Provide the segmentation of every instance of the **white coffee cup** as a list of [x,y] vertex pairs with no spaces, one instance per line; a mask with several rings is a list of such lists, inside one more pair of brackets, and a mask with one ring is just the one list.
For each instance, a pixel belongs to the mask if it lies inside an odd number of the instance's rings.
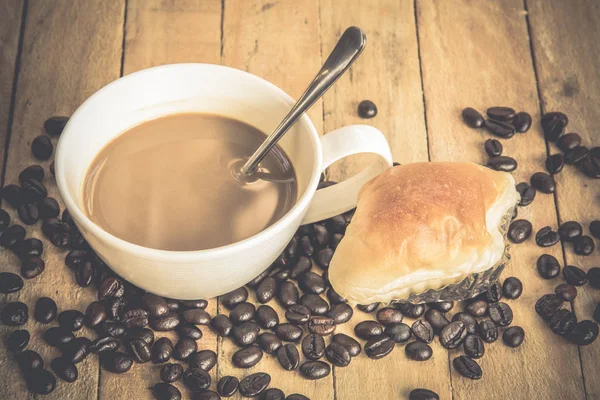
[[[291,108],[293,100],[278,87],[249,73],[223,66],[206,64],[172,64],[147,69],[129,75],[107,85],[84,102],[72,116],[59,140],[55,160],[56,179],[60,193],[74,221],[89,244],[114,271],[135,285],[162,296],[180,299],[210,298],[230,291],[243,285],[267,269],[284,249],[300,225],[325,219],[354,208],[359,190],[365,182],[392,165],[391,152],[383,134],[373,127],[362,125],[344,127],[320,137],[308,116],[304,115],[279,142],[291,161],[297,174],[298,196],[296,204],[277,222],[250,238],[218,248],[195,251],[169,251],[147,248],[127,242],[110,234],[92,222],[83,211],[83,186],[88,169],[93,159],[106,144],[129,128],[147,120],[178,112],[199,112],[217,114],[243,121],[266,133],[270,132]],[[333,162],[355,153],[373,153],[379,156],[378,161],[355,176],[336,185],[317,191],[320,175]],[[114,193],[115,201],[119,201],[119,193]]]

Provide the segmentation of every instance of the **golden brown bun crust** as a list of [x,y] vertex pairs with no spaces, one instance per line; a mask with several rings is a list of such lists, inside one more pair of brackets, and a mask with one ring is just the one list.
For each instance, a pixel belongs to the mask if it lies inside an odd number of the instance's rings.
[[336,250],[329,271],[329,277],[336,291],[341,295],[357,302],[371,298],[365,292],[376,293],[379,288],[384,292],[399,288],[389,288],[390,281],[416,271],[436,271],[450,264],[468,263],[474,256],[494,243],[486,224],[486,214],[503,192],[514,189],[514,180],[507,174],[470,163],[439,162],[435,163],[414,163],[391,168],[366,184],[359,193],[358,207],[343,239]]

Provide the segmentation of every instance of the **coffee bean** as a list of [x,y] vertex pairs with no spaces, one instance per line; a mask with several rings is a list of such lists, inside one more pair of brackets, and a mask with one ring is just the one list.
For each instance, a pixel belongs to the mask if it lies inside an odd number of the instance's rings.
[[256,342],[260,330],[259,326],[255,323],[251,321],[247,321],[233,328],[231,336],[236,344],[241,347],[245,347],[250,345]]
[[491,343],[496,341],[498,337],[498,330],[494,322],[490,320],[484,320],[478,323],[477,329],[477,333],[486,343]]
[[124,293],[124,287],[123,282],[113,276],[109,276],[103,280],[98,290],[98,301],[110,297],[122,297]]
[[490,304],[488,311],[490,318],[493,322],[499,326],[507,326],[511,324],[513,319],[513,314],[512,310],[509,305],[503,302],[498,303]]
[[13,208],[17,208],[21,202],[22,198],[21,190],[22,190],[20,186],[11,184],[4,186],[1,190],[1,194],[3,199],[7,201]]
[[311,333],[315,333],[324,336],[331,335],[335,330],[336,326],[335,321],[331,318],[323,316],[314,316],[309,319],[308,324],[308,329]]
[[555,189],[555,184],[553,178],[549,175],[543,172],[538,172],[533,174],[530,180],[532,186],[539,191],[547,194],[554,193]]
[[270,332],[262,332],[258,337],[257,342],[259,346],[264,352],[268,354],[272,354],[276,352],[282,345],[281,340],[274,334]]
[[155,398],[158,400],[181,400],[181,392],[174,386],[168,383],[162,382],[154,385],[151,389]]
[[319,275],[310,271],[306,272],[298,277],[298,282],[301,289],[306,293],[321,294],[326,290],[327,286],[323,278]]
[[566,309],[560,309],[550,318],[549,325],[552,331],[556,334],[561,335],[565,335],[572,330],[577,322],[576,316],[573,313]]
[[508,238],[514,243],[522,243],[530,237],[533,228],[531,223],[524,219],[520,219],[512,222],[509,227],[508,232]]
[[23,169],[18,176],[20,184],[30,179],[34,179],[40,182],[42,182],[44,178],[45,173],[43,167],[39,165],[32,165]]
[[312,244],[311,238],[308,236],[302,236],[298,241],[298,247],[300,254],[310,258],[313,254],[314,252],[314,248]]
[[144,310],[140,308],[132,309],[126,311],[123,315],[122,320],[124,324],[128,329],[135,328],[142,328],[148,325],[149,320],[148,313]]
[[[327,316],[333,320],[335,324],[342,324],[350,320],[353,315],[353,311],[352,307],[345,303],[340,303],[335,305],[331,308],[327,314]],[[401,313],[399,318],[402,318]],[[395,310],[393,311],[400,312]]]
[[465,356],[457,356],[453,361],[453,365],[455,370],[460,374],[465,377],[474,380],[479,380],[482,376],[482,372],[481,368],[477,363],[477,362]]
[[154,317],[158,317],[166,315],[169,311],[167,303],[163,298],[153,294],[149,293],[145,293],[140,300],[140,305],[149,315]]
[[173,353],[174,348],[172,342],[169,338],[165,337],[160,337],[154,344],[151,349],[151,359],[153,363],[157,364],[162,363],[168,361],[171,357]]
[[[184,322],[200,325],[208,325],[211,319],[210,315],[205,310],[199,309],[190,309],[183,311],[182,316]],[[254,306],[251,307],[254,308]]]
[[[108,319],[121,321],[126,315],[129,316],[136,313],[125,312],[126,307],[129,307],[127,300],[123,297],[110,297],[104,300],[105,307]],[[146,325],[147,323],[147,314],[145,311],[141,310],[146,316]],[[135,310],[140,310],[139,308]]]
[[229,317],[234,325],[238,325],[242,323],[250,320],[254,317],[256,309],[254,305],[248,302],[244,302],[237,305],[230,313]]
[[556,142],[561,136],[564,132],[565,128],[568,124],[568,117],[564,113],[558,112],[551,112],[543,115],[541,122],[542,127],[546,140],[553,142]]
[[465,312],[459,312],[453,316],[452,321],[462,321],[464,324],[466,329],[469,334],[474,334],[476,331],[477,325],[477,321],[474,317],[469,314]]
[[545,279],[552,279],[556,277],[560,274],[560,265],[558,261],[554,256],[547,254],[543,254],[538,258],[537,263],[537,269],[540,276]]
[[54,116],[47,119],[44,123],[44,128],[47,134],[54,136],[59,136],[63,131],[69,119],[68,117],[62,116]]
[[595,341],[598,335],[599,331],[598,324],[590,320],[585,320],[576,324],[572,330],[567,334],[567,338],[572,342],[580,346],[588,345]]
[[559,310],[563,307],[563,300],[555,294],[546,294],[536,301],[535,308],[536,312],[544,319],[548,320]]
[[440,311],[443,313],[445,313],[451,310],[454,306],[454,302],[452,301],[440,301],[438,302],[428,303],[428,306],[432,309]]
[[368,321],[363,321],[359,323],[355,326],[354,331],[357,337],[367,340],[371,337],[381,335],[383,332],[383,327],[379,323],[375,321],[371,321],[367,320]]
[[89,304],[87,308],[85,313],[86,323],[89,327],[94,327],[105,321],[107,317],[105,306],[102,302],[97,301]]
[[5,305],[0,314],[0,319],[5,325],[12,326],[20,326],[25,324],[28,320],[28,309],[27,305],[21,302],[13,302]]
[[207,372],[213,369],[217,362],[217,356],[215,352],[211,350],[200,350],[190,355],[187,359],[188,365],[193,368],[200,368]]
[[600,220],[593,220],[589,225],[589,230],[592,236],[598,239],[600,239]]
[[18,206],[17,212],[18,210],[18,215],[20,219],[24,224],[29,225],[34,225],[38,221],[39,217],[39,212],[37,204],[33,203],[23,203]]
[[329,233],[326,228],[324,224],[318,223],[313,224],[313,229],[314,241],[317,247],[317,248],[321,249],[326,248],[329,242]]
[[267,277],[260,283],[256,290],[256,297],[259,302],[263,304],[268,302],[275,296],[277,285],[277,281],[272,277]]
[[277,295],[278,300],[283,307],[287,308],[298,303],[299,299],[299,293],[297,288],[293,283],[288,281],[281,284],[279,289]]
[[71,340],[62,347],[63,352],[63,356],[72,363],[76,364],[82,361],[89,355],[91,346],[91,342],[88,338],[82,337],[78,337]]
[[594,310],[593,317],[596,322],[600,323],[600,303],[598,303],[595,308]]
[[[141,363],[145,363],[149,361],[152,357],[151,349],[149,345],[143,340],[139,339],[136,339],[128,341],[127,346],[128,352],[132,355],[136,362]],[[184,359],[187,354],[188,350],[185,344],[175,349],[172,353],[177,354],[176,359]],[[181,339],[178,344],[182,342],[182,340],[188,341],[192,339]]]
[[274,332],[281,340],[289,342],[297,342],[301,339],[302,333],[302,329],[296,326],[289,323],[283,323],[275,327]]
[[290,275],[290,270],[288,269],[282,269],[284,270],[279,270],[272,275],[272,276],[278,284],[282,283],[288,280]]
[[308,293],[310,294],[304,294],[300,299],[299,303],[304,306],[305,306],[310,310],[313,315],[325,315],[329,310],[329,306],[326,301],[322,299],[319,295]]
[[308,361],[300,366],[300,371],[303,376],[308,379],[312,380],[321,379],[329,375],[331,370],[330,366],[326,363],[321,361]]
[[6,344],[7,350],[14,352],[20,352],[26,348],[29,342],[30,338],[30,334],[27,330],[21,329],[23,330],[17,330],[12,332],[7,336],[6,340]]
[[42,231],[54,246],[61,248],[66,248],[69,244],[71,227],[67,224],[58,220],[57,218],[50,218],[45,220],[42,226]]
[[366,343],[364,347],[366,355],[370,358],[375,359],[379,359],[384,357],[390,353],[393,349],[395,345],[395,341],[387,335],[384,334],[371,337]]
[[39,203],[43,201],[47,196],[47,188],[43,184],[43,183],[34,179],[28,179],[22,183],[22,189],[20,194],[21,196],[21,200],[20,204],[29,203]]
[[7,248],[11,248],[21,241],[25,238],[26,232],[22,226],[18,225],[11,225],[3,231],[0,235],[0,246]]
[[570,284],[574,286],[583,286],[587,281],[587,276],[585,272],[581,269],[575,266],[566,266],[563,270],[563,275],[566,281]]
[[420,388],[412,390],[409,394],[409,400],[439,400],[439,395],[431,390]]
[[208,389],[211,383],[211,378],[209,374],[205,371],[199,368],[189,368],[183,372],[183,383],[189,390],[193,392],[197,392]]
[[589,153],[589,149],[584,146],[578,146],[573,148],[566,151],[564,156],[564,160],[567,164],[574,165],[581,163],[584,159],[588,157]]
[[[329,362],[338,367],[344,367],[350,364],[351,358],[350,353],[346,347],[339,343],[333,341],[325,348],[325,355]],[[388,354],[394,346],[394,342],[386,336],[387,337],[379,337],[371,338],[365,348],[366,353],[372,358],[380,358]]]
[[[226,315],[221,314],[212,318],[210,325],[213,331],[220,336],[229,336],[233,328],[233,324],[230,320]],[[261,314],[260,307],[257,313],[257,317]]]
[[431,347],[427,344],[419,341],[408,343],[405,347],[405,352],[407,357],[412,360],[417,361],[425,361],[431,358],[433,351]]
[[263,392],[260,398],[260,400],[287,400],[283,391],[277,388],[270,388]]
[[21,290],[24,284],[22,278],[15,274],[10,272],[0,272],[0,293],[4,294],[13,293],[17,292]]
[[[0,235],[10,224],[11,218],[9,214],[4,210],[0,209]],[[0,202],[1,204],[1,200],[0,198]]]
[[34,370],[43,368],[44,362],[41,356],[37,352],[30,350],[26,350],[17,354],[17,361],[20,368],[23,373],[27,374]]
[[109,336],[104,336],[106,337],[101,337],[93,341],[90,347],[90,351],[97,354],[110,351],[115,351],[119,348],[120,344],[119,340]]
[[590,152],[590,155],[582,160],[577,166],[584,173],[589,177],[596,179],[600,179],[600,155],[592,155]]
[[54,300],[50,298],[46,297],[42,297],[37,300],[35,306],[34,317],[36,321],[45,324],[49,323],[55,319],[57,312],[57,306]]
[[177,360],[185,360],[191,355],[197,351],[197,344],[195,340],[188,338],[180,338],[173,348],[172,356]]
[[[567,284],[559,284],[555,289],[555,294],[557,295],[565,301],[567,301],[571,302],[576,298],[577,294],[577,290],[575,286]],[[588,278],[589,276],[589,270],[588,272]]]
[[150,322],[150,327],[156,331],[168,331],[173,330],[181,323],[180,317],[176,312],[170,311],[169,313],[163,316],[156,318],[151,318],[149,322]]
[[217,390],[219,394],[224,397],[230,397],[234,395],[237,391],[239,386],[239,381],[236,377],[232,376],[224,376],[218,381],[217,386]]
[[522,293],[523,287],[522,282],[518,278],[514,277],[510,277],[505,279],[502,286],[502,291],[505,298],[512,299],[516,299],[520,297]]
[[488,161],[487,165],[488,167],[497,171],[511,172],[515,171],[518,165],[516,160],[510,157],[506,156],[494,156],[496,157],[491,157]]
[[411,338],[412,332],[411,328],[407,325],[403,323],[397,323],[399,324],[394,324],[386,326],[384,330],[384,334],[388,336],[396,343],[403,343],[407,341]]
[[270,384],[271,378],[269,374],[261,372],[258,372],[245,377],[239,384],[239,391],[242,396],[247,397],[253,397],[257,396],[264,391],[269,384]]
[[509,107],[494,106],[496,107],[491,107],[487,109],[487,116],[491,119],[498,121],[512,121],[515,117],[515,110]]
[[45,262],[41,258],[33,256],[26,259],[22,261],[21,268],[21,275],[26,279],[32,279],[38,276],[45,271]]
[[416,320],[412,325],[412,330],[413,334],[417,339],[426,343],[432,343],[434,335],[434,330],[432,326],[429,322],[422,320]]
[[65,258],[65,263],[71,270],[76,270],[78,266],[87,262],[90,262],[90,267],[91,265],[90,256],[88,252],[84,250],[71,250]]
[[567,221],[560,225],[558,232],[561,240],[566,241],[573,241],[582,235],[582,225],[575,221]]
[[285,313],[286,319],[291,323],[296,325],[300,325],[306,323],[309,319],[311,315],[310,311],[307,307],[297,304],[298,305],[293,305],[288,308]]
[[53,374],[47,370],[41,369],[32,370],[26,378],[28,390],[33,393],[45,395],[53,392],[56,386],[56,380]]
[[476,318],[483,316],[487,311],[488,305],[486,301],[482,300],[475,300],[467,305],[464,310],[472,316]]
[[464,339],[463,346],[464,351],[467,356],[473,359],[477,359],[483,357],[485,352],[485,348],[484,343],[480,337],[476,335],[470,334]]
[[43,243],[39,239],[33,238],[29,238],[18,242],[10,249],[23,261],[31,257],[41,257],[43,253]]
[[527,132],[531,126],[532,122],[532,118],[530,114],[526,112],[520,112],[516,114],[516,115],[512,121],[512,122],[515,127],[516,132],[523,133]]
[[71,331],[65,328],[59,327],[52,327],[47,329],[44,333],[43,337],[46,342],[51,346],[61,348],[75,337]]
[[422,304],[413,304],[406,302],[402,302],[393,304],[394,307],[398,309],[406,316],[412,318],[418,318],[422,316],[425,311],[425,306]]
[[498,281],[497,281],[490,285],[490,286],[486,292],[484,292],[483,297],[488,303],[495,303],[499,301],[502,297],[502,287]]
[[461,321],[455,321],[450,323],[445,327],[444,327],[440,333],[440,342],[445,348],[452,349],[457,347],[460,345],[467,335],[467,330],[465,324]]
[[334,250],[328,247],[327,248],[321,249],[317,252],[316,262],[321,268],[326,269],[330,266],[329,265],[334,253]]
[[343,239],[344,235],[339,233],[335,233],[331,235],[331,239],[329,241],[329,246],[334,250],[338,249],[337,248],[337,247],[341,241]]
[[522,343],[524,339],[525,335],[523,328],[516,326],[512,326],[505,330],[503,334],[503,340],[506,345],[514,348],[519,347]]
[[507,139],[512,137],[515,133],[515,128],[512,124],[508,122],[498,121],[490,119],[484,120],[483,126],[491,133],[496,136]]
[[558,139],[556,143],[559,148],[564,152],[566,152],[580,145],[581,143],[581,137],[576,133],[569,133],[562,136]]
[[377,109],[376,104],[369,100],[364,100],[359,103],[358,108],[358,113],[359,117],[365,119],[369,119],[375,117],[377,114]]
[[53,150],[53,146],[48,136],[40,135],[33,139],[31,146],[31,150],[34,157],[40,160],[47,160],[51,157]]
[[464,121],[469,127],[474,128],[480,128],[483,124],[484,120],[482,115],[476,110],[470,107],[468,107],[462,110],[462,117]]
[[593,267],[588,270],[587,274],[587,278],[591,286],[597,289],[600,289],[600,268],[598,267]]
[[398,310],[390,307],[386,307],[381,309],[377,313],[377,318],[378,322],[385,326],[394,324],[401,323],[403,319],[403,314]]
[[277,358],[281,366],[286,370],[294,370],[298,368],[300,359],[299,353],[295,345],[291,344],[285,344],[278,349],[277,354]]
[[443,313],[437,310],[433,309],[429,309],[425,314],[425,319],[432,327],[434,332],[439,334],[450,322]]
[[544,247],[549,247],[555,245],[560,239],[559,234],[551,229],[551,227],[547,226],[540,229],[537,233],[535,238],[537,246]]
[[52,359],[51,363],[51,367],[58,377],[67,382],[75,382],[78,377],[78,371],[74,363],[63,357]]
[[344,215],[337,215],[335,216],[330,218],[326,221],[328,230],[333,233],[345,233],[346,227],[349,223]]
[[246,284],[248,287],[255,288],[267,277],[269,276],[272,271],[273,267],[274,266],[271,266]]
[[220,304],[224,305],[226,308],[231,309],[235,308],[239,304],[245,302],[248,298],[248,292],[245,287],[241,287],[228,293],[223,295],[219,296],[219,300]]
[[374,303],[372,303],[364,305],[359,304],[357,307],[360,311],[367,313],[371,313],[377,309],[380,305],[379,301]]
[[484,144],[484,148],[486,152],[490,157],[499,156],[502,154],[503,148],[501,142],[495,139],[487,139]]
[[548,156],[545,163],[546,169],[550,174],[556,174],[562,171],[562,170],[564,166],[565,162],[564,158],[562,154],[553,154],[555,155]]
[[595,245],[593,240],[590,236],[584,235],[577,238],[573,240],[573,251],[578,255],[586,256],[591,255],[595,248]]

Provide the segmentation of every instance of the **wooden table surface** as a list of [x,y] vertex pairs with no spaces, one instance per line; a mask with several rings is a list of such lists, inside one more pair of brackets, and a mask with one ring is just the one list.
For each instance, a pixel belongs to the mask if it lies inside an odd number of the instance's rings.
[[[519,166],[514,175],[519,183],[544,168],[545,157],[558,149],[544,141],[539,124],[541,112],[560,110],[570,116],[568,131],[578,132],[586,145],[600,145],[600,4],[595,0],[351,0],[0,0],[0,158],[3,184],[17,181],[18,172],[31,163],[30,142],[41,133],[44,120],[53,115],[70,115],[90,94],[121,76],[155,65],[182,62],[216,63],[242,69],[269,80],[293,96],[299,96],[343,31],[349,25],[361,26],[368,36],[367,49],[353,67],[309,113],[320,133],[353,123],[371,123],[387,136],[396,161],[402,163],[446,160],[486,162],[483,143],[491,135],[465,127],[460,118],[460,110],[468,105],[483,111],[489,106],[506,105],[531,113],[535,123],[528,133],[503,141],[505,154],[517,158]],[[271,355],[249,370],[234,369],[229,359],[236,347],[228,340],[219,340],[206,328],[198,347],[218,351],[220,363],[211,372],[214,379],[229,374],[241,377],[260,370],[272,374],[272,387],[279,387],[287,393],[301,393],[313,399],[404,399],[412,388],[425,387],[437,391],[442,399],[600,399],[600,341],[579,348],[556,336],[534,312],[534,302],[563,280],[543,281],[535,271],[535,261],[544,251],[585,270],[600,263],[600,250],[587,257],[576,256],[570,247],[557,245],[542,251],[532,239],[511,249],[513,257],[503,276],[517,276],[525,283],[522,298],[509,302],[514,311],[514,324],[524,327],[527,336],[521,348],[511,349],[499,342],[488,346],[481,362],[484,378],[474,382],[459,376],[450,364],[459,351],[446,351],[435,341],[433,359],[422,363],[407,360],[401,345],[388,357],[375,362],[361,354],[346,368],[334,368],[332,374],[320,381],[306,381],[296,372],[283,371]],[[598,208],[600,184],[568,166],[556,178],[556,195],[538,194],[532,205],[519,209],[519,216],[532,222],[535,230],[569,220],[579,220],[585,227],[600,216]],[[150,399],[149,386],[159,381],[157,365],[137,363],[128,374],[116,375],[100,369],[96,356],[79,363],[80,379],[71,385],[60,381],[49,399]],[[63,261],[66,251],[45,248],[46,273],[28,282],[20,293],[0,296],[2,304],[20,299],[32,309],[37,298],[48,295],[56,300],[60,309],[84,308],[95,296],[95,290],[79,288]],[[37,397],[28,393],[14,361],[0,345],[0,399],[21,399]],[[580,289],[573,307],[579,319],[589,318],[600,299],[600,291],[587,286]],[[43,327],[31,318],[26,327],[34,333],[29,347],[42,353],[47,365],[59,353],[42,342]],[[355,156],[332,167],[328,174],[334,181],[349,176],[369,160]],[[356,114],[357,103],[365,98],[376,102],[379,112],[375,119],[361,121]],[[19,263],[12,253],[1,251],[0,270],[18,272]],[[350,333],[355,322],[369,317],[358,310],[351,322],[340,329]],[[52,177],[44,179],[51,196],[59,197]],[[28,236],[41,237],[39,226],[28,227]],[[211,299],[209,312],[224,311]],[[0,337],[12,330],[0,325]]]

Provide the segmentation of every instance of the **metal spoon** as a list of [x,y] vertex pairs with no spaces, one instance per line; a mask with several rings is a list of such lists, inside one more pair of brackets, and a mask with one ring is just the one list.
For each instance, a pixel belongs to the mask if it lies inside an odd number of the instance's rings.
[[346,29],[320,70],[308,87],[289,112],[273,132],[268,137],[241,168],[240,172],[242,176],[249,176],[254,173],[258,165],[266,155],[275,145],[278,141],[299,118],[317,101],[350,66],[358,57],[364,48],[366,43],[366,37],[364,33],[360,28],[352,26]]

